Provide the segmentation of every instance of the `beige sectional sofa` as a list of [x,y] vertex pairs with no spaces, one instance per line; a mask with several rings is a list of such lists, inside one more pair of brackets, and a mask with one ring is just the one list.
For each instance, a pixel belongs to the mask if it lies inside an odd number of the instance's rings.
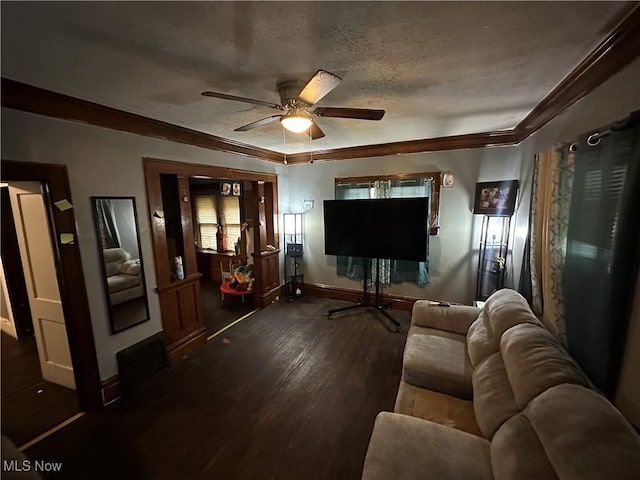
[[363,470],[362,480],[443,479],[559,479],[566,480],[603,479],[640,479],[640,436],[612,404],[593,387],[587,377],[558,341],[531,312],[524,298],[515,291],[504,289],[491,296],[482,309],[468,306],[433,307],[428,301],[415,302],[411,327],[406,341],[402,378],[393,413],[383,412],[377,416]]

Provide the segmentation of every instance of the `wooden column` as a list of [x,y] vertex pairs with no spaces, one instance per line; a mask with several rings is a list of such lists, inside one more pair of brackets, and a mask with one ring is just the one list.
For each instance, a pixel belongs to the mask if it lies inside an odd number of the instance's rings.
[[[154,249],[157,283],[156,289],[158,293],[161,310],[163,327],[168,352],[173,361],[179,359],[206,342],[206,329],[203,323],[200,298],[200,273],[198,273],[194,240],[193,225],[188,180],[188,176],[176,175],[178,198],[164,199],[174,203],[171,209],[163,201],[161,181],[162,166],[152,161],[145,161],[145,171]],[[177,204],[180,216],[181,238],[184,248],[178,254],[183,257],[184,279],[178,281],[175,277],[174,267],[170,262],[167,244],[165,210],[173,210]]]
[[254,192],[251,204],[254,233],[254,252],[251,252],[254,260],[253,274],[255,279],[254,288],[254,302],[256,306],[263,307],[275,301],[280,293],[279,266],[279,249],[269,251],[266,246],[275,244],[273,195],[274,191],[273,184],[258,181],[253,183],[252,191]]

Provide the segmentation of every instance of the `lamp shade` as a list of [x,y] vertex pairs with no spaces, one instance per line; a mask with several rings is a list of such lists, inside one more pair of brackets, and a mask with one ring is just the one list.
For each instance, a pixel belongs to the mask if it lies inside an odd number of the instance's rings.
[[284,128],[294,133],[299,133],[303,132],[309,128],[312,123],[311,119],[306,116],[298,114],[292,115],[286,115],[282,117],[280,121]]
[[284,231],[285,235],[300,235],[302,232],[302,213],[283,213],[284,223]]

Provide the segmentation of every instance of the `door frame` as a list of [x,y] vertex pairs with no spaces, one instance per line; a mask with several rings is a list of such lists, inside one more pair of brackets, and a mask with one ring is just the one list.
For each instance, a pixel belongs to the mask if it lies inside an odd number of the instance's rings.
[[[147,157],[143,157],[143,166],[145,176],[149,218],[153,245],[156,276],[156,290],[160,296],[161,315],[169,355],[174,359],[182,358],[187,352],[206,342],[206,330],[201,317],[201,302],[199,294],[201,274],[197,270],[196,253],[192,213],[189,202],[190,194],[187,181],[191,177],[206,177],[255,182],[263,193],[256,193],[254,215],[256,230],[254,245],[260,253],[268,242],[279,246],[278,222],[274,219],[278,216],[278,176],[274,173],[264,173],[211,165],[190,163]],[[157,217],[158,210],[163,208],[161,174],[174,175],[178,177],[181,199],[183,239],[185,245],[184,258],[185,279],[178,282],[174,281],[168,260],[166,233],[164,221]],[[254,257],[254,272],[258,286],[254,293],[254,305],[261,308],[271,303],[280,293],[280,281],[277,261],[280,249]],[[266,275],[277,276],[273,285],[268,285],[261,278]],[[188,309],[185,305],[195,299],[195,309]],[[181,289],[191,290],[181,299]],[[269,268],[261,268],[262,263],[269,263]],[[268,270],[262,276],[260,270]],[[262,291],[267,292],[261,296],[257,295]],[[271,188],[264,189],[267,182]]]
[[[38,181],[42,184],[44,200],[48,218],[63,311],[65,316],[67,333],[76,383],[76,389],[81,410],[95,413],[103,408],[102,391],[88,300],[76,228],[75,216],[72,208],[62,211],[54,207],[54,202],[65,199],[72,203],[72,199],[67,167],[63,165],[28,162],[19,162],[1,159],[1,178],[3,182],[22,181]],[[74,243],[61,245],[58,239],[61,233],[72,233],[75,239]]]

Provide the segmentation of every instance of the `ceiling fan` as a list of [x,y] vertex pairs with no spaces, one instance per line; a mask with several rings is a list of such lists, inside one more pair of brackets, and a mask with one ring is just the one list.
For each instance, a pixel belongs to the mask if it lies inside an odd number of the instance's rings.
[[278,83],[277,87],[281,100],[280,104],[221,93],[208,91],[202,92],[203,96],[219,98],[238,101],[271,107],[282,111],[283,113],[270,116],[250,123],[233,130],[236,131],[247,131],[267,124],[279,119],[283,127],[297,134],[308,130],[312,139],[323,138],[325,134],[316,123],[312,116],[346,118],[368,120],[380,120],[385,114],[385,110],[336,107],[317,107],[312,110],[308,110],[342,82],[341,78],[334,74],[324,70],[318,70],[307,83],[297,80],[286,81]]

